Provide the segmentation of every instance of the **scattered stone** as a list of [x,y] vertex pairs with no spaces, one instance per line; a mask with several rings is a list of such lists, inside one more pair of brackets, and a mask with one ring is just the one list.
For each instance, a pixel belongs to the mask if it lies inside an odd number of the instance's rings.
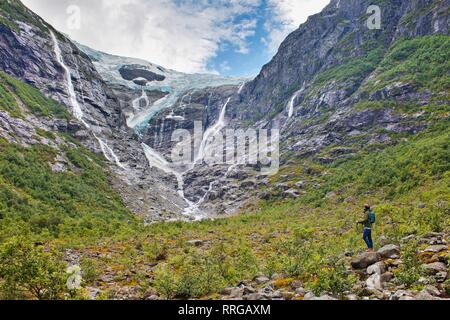
[[381,283],[383,283],[390,282],[393,278],[394,280],[394,274],[390,272],[387,272],[382,274],[380,279]]
[[303,285],[301,281],[295,280],[297,281],[293,281],[291,284],[291,287],[294,289],[302,288],[302,284]]
[[381,280],[381,276],[378,274],[373,274],[373,275],[369,277],[366,281],[366,287],[371,291],[375,290],[382,291],[383,289],[383,288]]
[[373,264],[381,260],[381,257],[379,253],[373,252],[368,252],[361,254],[356,257],[351,261],[351,265],[353,269],[364,269]]
[[427,285],[423,290],[429,293],[430,295],[438,297],[442,295],[441,294],[439,290],[434,286],[430,285]]
[[307,292],[306,291],[304,288],[300,287],[301,288],[298,288],[295,290],[296,294],[300,295],[301,296],[305,296]]
[[435,262],[433,263],[422,265],[422,269],[428,274],[431,275],[435,275],[441,272],[447,272],[447,269],[445,264],[441,262]]
[[257,277],[253,280],[259,285],[264,284],[270,281],[271,280],[267,277],[263,276],[258,276],[260,277]]
[[371,275],[376,274],[381,275],[387,271],[387,268],[384,262],[380,261],[372,265],[367,268],[367,274]]
[[319,301],[330,301],[337,300],[337,299],[329,295],[323,295],[319,297],[314,297],[308,298],[305,296],[306,297],[302,300]]
[[448,272],[442,271],[443,272],[438,272],[435,276],[435,278],[438,283],[442,283],[446,281],[448,277]]
[[407,243],[414,239],[415,237],[415,235],[413,234],[408,236],[407,236],[401,239],[402,244],[403,243]]
[[443,251],[447,251],[448,250],[448,246],[444,245],[434,245],[429,247],[424,250],[426,252],[439,253]]
[[254,293],[247,295],[245,298],[245,300],[253,301],[262,300],[266,300],[264,296],[258,293]]
[[280,184],[276,184],[276,188],[280,190],[285,191],[290,189],[289,185],[285,183],[278,183]]
[[413,300],[412,295],[413,295],[412,292],[404,290],[398,290],[388,299],[391,300]]
[[398,259],[400,256],[400,249],[397,245],[389,244],[391,245],[387,245],[378,250],[378,254],[383,258],[388,259]]
[[205,243],[203,242],[205,241],[196,239],[194,240],[190,240],[187,242],[190,246],[191,245],[198,247],[202,246]]
[[290,189],[286,191],[282,194],[286,197],[294,198],[298,198],[300,195],[299,191],[295,189]]
[[439,298],[435,297],[432,295],[426,290],[422,290],[415,298],[415,300],[429,301],[430,300],[440,300]]
[[295,186],[300,189],[304,188],[305,186],[305,182],[301,181],[299,181],[295,183]]
[[233,289],[232,289],[229,296],[230,296],[230,298],[238,299],[242,299],[242,298],[244,294],[244,289],[242,288],[235,288]]

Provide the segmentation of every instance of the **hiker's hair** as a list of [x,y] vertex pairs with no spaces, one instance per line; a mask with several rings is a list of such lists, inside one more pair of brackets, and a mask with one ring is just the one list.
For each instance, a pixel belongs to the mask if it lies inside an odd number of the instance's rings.
[[371,209],[371,206],[369,204],[365,204],[365,209]]

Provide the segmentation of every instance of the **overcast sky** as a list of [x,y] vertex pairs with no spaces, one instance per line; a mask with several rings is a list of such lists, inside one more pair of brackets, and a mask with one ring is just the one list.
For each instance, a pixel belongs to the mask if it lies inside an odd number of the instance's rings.
[[140,58],[176,70],[186,72],[212,72],[227,75],[253,75],[258,73],[263,64],[267,63],[275,53],[281,41],[311,15],[320,12],[331,0],[23,0],[21,1],[59,30],[67,34],[73,39],[98,50],[118,55]]

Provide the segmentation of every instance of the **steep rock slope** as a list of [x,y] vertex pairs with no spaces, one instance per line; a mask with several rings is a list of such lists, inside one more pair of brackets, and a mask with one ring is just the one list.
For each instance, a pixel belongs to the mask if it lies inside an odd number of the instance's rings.
[[[127,129],[126,122],[120,98],[117,94],[115,87],[109,87],[98,73],[88,56],[81,51],[69,40],[16,0],[2,1],[0,8],[1,21],[0,26],[0,69],[15,77],[33,85],[46,95],[67,106],[72,113],[78,116],[71,120],[78,129],[72,134],[90,149],[110,160],[112,169],[117,173],[115,184],[127,204],[134,212],[151,220],[163,217],[177,216],[186,204],[177,194],[175,179],[150,169],[148,162],[140,143],[132,131]],[[71,125],[61,120],[61,131]]]

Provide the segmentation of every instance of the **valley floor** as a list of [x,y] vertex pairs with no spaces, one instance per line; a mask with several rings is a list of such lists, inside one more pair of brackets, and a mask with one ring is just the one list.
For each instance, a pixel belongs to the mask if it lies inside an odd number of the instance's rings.
[[[16,248],[36,255],[35,260],[49,259],[57,265],[63,259],[70,265],[81,266],[82,289],[64,293],[58,297],[101,299],[176,299],[184,298],[215,299],[312,299],[316,297],[346,299],[432,299],[449,297],[448,265],[448,243],[450,234],[448,137],[446,128],[438,125],[431,129],[397,145],[385,148],[375,155],[362,155],[355,159],[332,165],[320,165],[309,162],[287,166],[270,183],[275,186],[277,181],[293,184],[301,179],[305,182],[305,193],[297,199],[274,198],[249,207],[244,214],[235,217],[190,223],[179,222],[161,223],[145,226],[137,221],[117,222],[113,237],[96,233],[94,225],[83,225],[87,233],[76,236],[70,225],[63,226],[58,237],[48,237],[43,244],[44,253],[35,248],[27,248],[23,243],[46,239],[45,234],[18,235],[11,226],[2,229],[3,236],[2,257],[20,261]],[[364,203],[373,203],[378,217],[373,231],[376,249],[392,244],[381,252],[385,256],[365,257],[362,233],[356,224],[360,217]],[[368,275],[365,269],[382,258],[380,279]],[[360,270],[351,268],[354,259],[369,259]],[[32,291],[24,288],[27,298],[36,298]],[[16,237],[4,239],[7,232],[16,233]],[[48,275],[44,272],[41,276],[45,285]],[[3,267],[3,274],[10,269]],[[28,288],[26,278],[23,287]]]

